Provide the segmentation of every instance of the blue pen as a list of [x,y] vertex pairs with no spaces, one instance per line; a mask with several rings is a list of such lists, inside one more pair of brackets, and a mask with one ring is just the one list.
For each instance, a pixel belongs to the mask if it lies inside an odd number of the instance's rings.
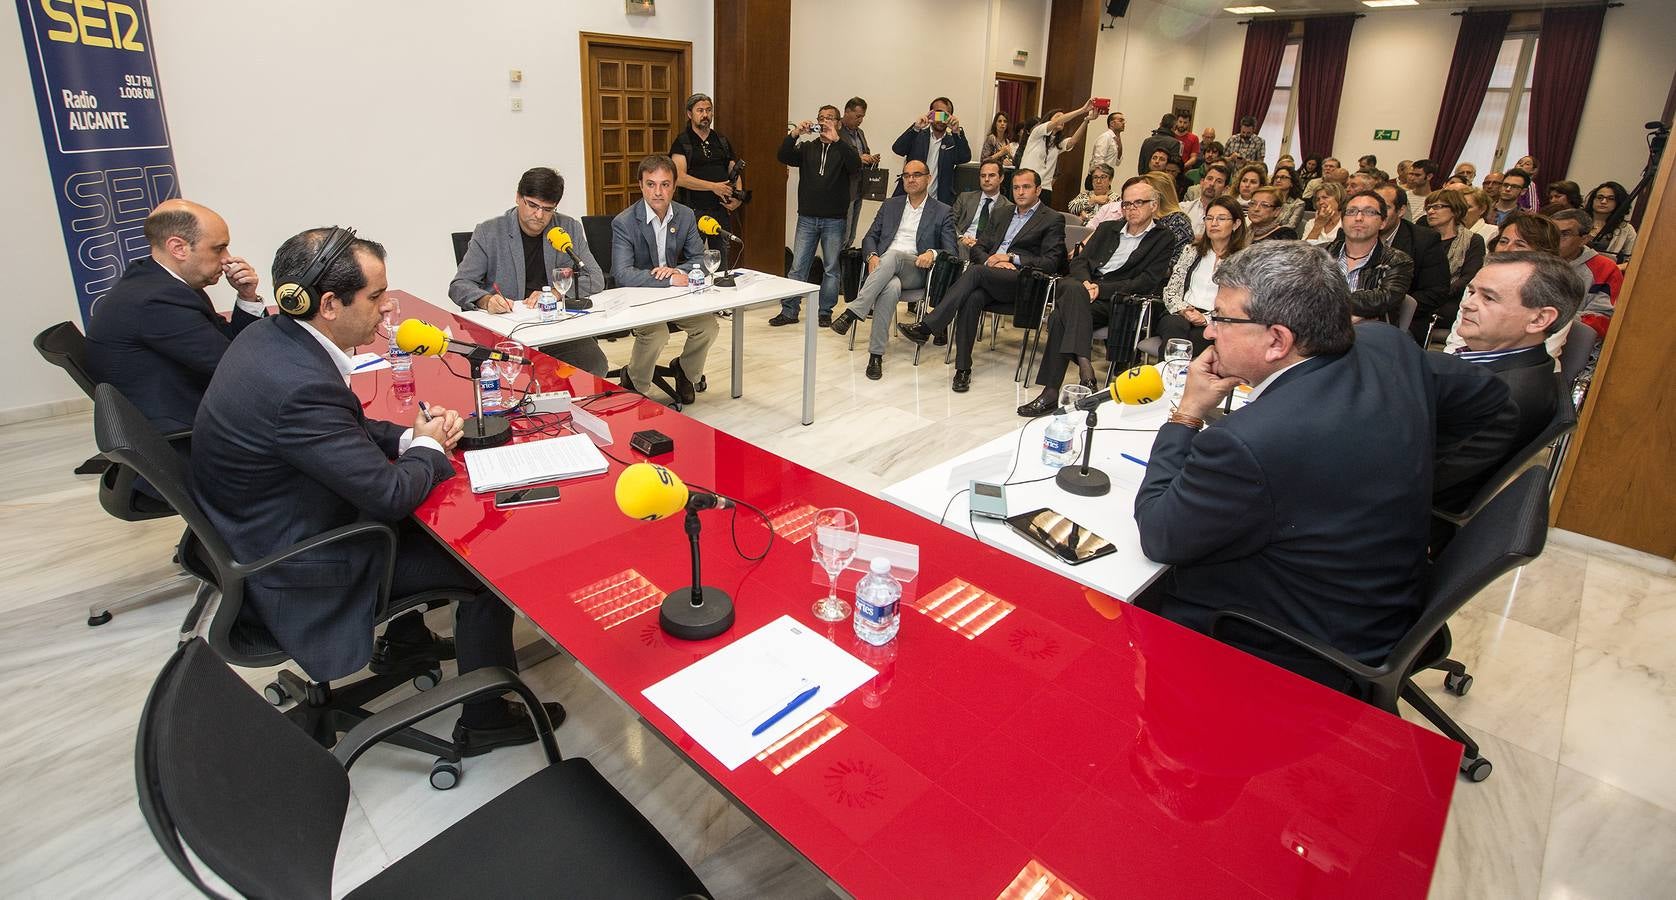
[[385,360],[381,357],[376,357],[376,358],[368,360],[354,367],[351,371],[358,371],[385,362]]
[[1123,458],[1143,466],[1144,467],[1148,465],[1148,461],[1126,453],[1119,453]]
[[807,689],[795,697],[784,707],[754,729],[751,734],[754,737],[762,734],[816,695],[820,687],[816,685]]

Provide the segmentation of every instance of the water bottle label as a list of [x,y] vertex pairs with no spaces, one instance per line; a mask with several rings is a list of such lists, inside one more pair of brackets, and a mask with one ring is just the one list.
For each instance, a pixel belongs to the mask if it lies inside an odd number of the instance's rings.
[[497,392],[500,390],[500,381],[498,377],[491,378],[487,377],[480,380],[481,390],[486,393]]
[[882,625],[893,617],[896,613],[899,603],[898,601],[892,601],[883,605],[875,605],[859,598],[856,603],[856,611],[858,615],[877,625]]
[[1057,439],[1051,436],[1044,437],[1044,450],[1056,454],[1064,454],[1070,452],[1072,445],[1072,438]]

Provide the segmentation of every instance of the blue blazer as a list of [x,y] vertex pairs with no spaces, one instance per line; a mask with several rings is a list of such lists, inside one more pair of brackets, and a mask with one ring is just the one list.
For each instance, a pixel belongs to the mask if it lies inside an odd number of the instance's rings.
[[94,381],[113,385],[164,433],[191,428],[202,396],[234,336],[259,318],[236,308],[230,322],[217,313],[205,292],[188,286],[148,256],[130,263],[115,287],[96,304],[87,328],[87,364]]
[[[949,130],[941,138],[938,165],[936,199],[951,206],[957,194],[954,171],[957,166],[970,160],[972,156],[971,147],[963,130],[959,135]],[[920,131],[911,124],[892,145],[892,152],[908,161],[915,160],[926,162],[933,132],[929,127]],[[899,176],[894,195],[900,195],[904,193]]]
[[612,274],[618,286],[631,287],[639,286],[668,287],[671,279],[654,278],[650,272],[659,265],[687,269],[701,257],[705,247],[702,235],[698,232],[694,213],[688,206],[671,202],[669,232],[665,241],[665,259],[657,259],[657,243],[652,224],[647,221],[649,212],[644,200],[639,200],[612,219]]
[[[252,562],[299,541],[364,518],[394,523],[409,514],[437,484],[455,474],[447,455],[422,446],[398,453],[404,426],[367,418],[355,393],[348,387],[323,346],[294,319],[276,315],[247,328],[229,348],[201,404],[194,428],[191,480],[193,495],[239,561]],[[344,542],[301,554],[262,572],[248,583],[240,625],[268,635],[314,679],[337,679],[359,670],[371,658],[380,573],[387,562],[380,544]]]
[[[929,195],[925,200],[917,230],[915,244],[917,254],[931,249],[955,254],[957,247],[951,207]],[[906,194],[890,197],[882,204],[861,243],[863,260],[876,253],[881,255],[890,247],[900,226],[907,203]]]

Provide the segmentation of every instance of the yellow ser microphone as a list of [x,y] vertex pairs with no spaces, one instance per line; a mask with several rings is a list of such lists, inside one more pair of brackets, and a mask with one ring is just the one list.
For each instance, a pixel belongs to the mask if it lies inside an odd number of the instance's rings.
[[642,462],[627,466],[619,476],[614,492],[619,509],[629,517],[645,521],[657,521],[687,510],[686,532],[692,557],[693,583],[668,595],[660,605],[659,626],[670,636],[684,640],[701,640],[714,637],[730,629],[736,619],[732,598],[719,588],[703,585],[700,567],[699,518],[696,511],[708,508],[722,509],[733,505],[733,501],[709,493],[690,491],[676,474],[663,466]]
[[706,215],[700,217],[697,221],[697,229],[706,236],[721,236],[734,243],[742,243],[741,239],[736,235],[722,228],[718,221],[713,216]]
[[686,507],[690,494],[689,490],[677,475],[663,466],[643,462],[630,465],[620,474],[615,486],[615,498],[620,511],[632,518],[647,521],[657,521],[682,512]]
[[1111,398],[1126,404],[1137,405],[1150,403],[1162,397],[1164,392],[1164,384],[1159,370],[1155,366],[1144,365],[1125,370],[1112,383],[1109,390]]
[[446,352],[452,352],[469,357],[477,355],[486,360],[498,361],[510,361],[523,365],[531,364],[528,358],[502,352],[496,349],[453,339],[440,329],[417,319],[409,318],[400,323],[396,330],[395,337],[398,348],[409,354],[423,356],[439,356]]

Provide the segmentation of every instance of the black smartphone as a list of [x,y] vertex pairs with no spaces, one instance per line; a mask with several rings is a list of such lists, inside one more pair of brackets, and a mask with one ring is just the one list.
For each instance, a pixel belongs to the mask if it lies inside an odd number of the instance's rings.
[[560,500],[559,487],[548,485],[498,491],[494,496],[494,505],[501,509]]
[[1006,521],[1014,531],[1068,564],[1077,565],[1116,552],[1115,546],[1099,535],[1047,507],[1009,517]]

